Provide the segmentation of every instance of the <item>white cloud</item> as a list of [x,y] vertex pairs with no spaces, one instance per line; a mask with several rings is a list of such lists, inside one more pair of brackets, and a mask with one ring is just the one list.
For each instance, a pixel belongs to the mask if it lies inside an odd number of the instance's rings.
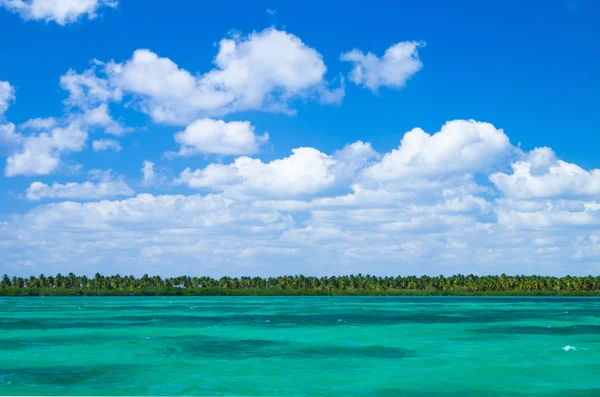
[[10,85],[7,81],[0,81],[0,118],[5,113],[9,106],[15,99],[15,91],[14,87]]
[[[96,66],[80,75],[70,70],[61,80],[64,88],[72,92],[67,103],[81,104],[88,102],[95,103],[121,100],[124,93],[133,96],[133,104],[140,110],[150,115],[155,122],[181,125],[185,125],[200,117],[220,115],[238,111],[253,110],[292,112],[288,104],[295,100],[306,100],[315,99],[324,103],[339,103],[344,95],[343,86],[332,90],[324,77],[327,69],[320,54],[293,35],[273,28],[252,33],[244,37],[237,35],[219,41],[219,49],[214,61],[215,68],[203,74],[193,73],[181,68],[170,59],[161,57],[148,49],[137,49],[132,58],[122,63],[111,62],[104,64],[96,61]],[[96,75],[96,69],[99,65],[107,77],[102,79]]]
[[5,175],[11,177],[18,175],[45,175],[50,174],[56,171],[60,164],[61,155],[71,152],[81,151],[84,147],[88,136],[78,123],[74,122],[64,127],[55,127],[50,130],[25,136],[18,135],[19,143],[19,148],[7,158],[5,170]]
[[[109,92],[101,81],[95,81],[93,77],[84,75],[73,76],[68,74],[63,77],[61,82],[63,86],[70,94],[66,102],[69,111],[63,118],[36,118],[30,119],[16,127],[11,123],[0,124],[0,142],[2,146],[0,155],[7,157],[5,175],[11,177],[19,175],[47,175],[55,172],[61,167],[61,158],[68,153],[82,151],[85,147],[89,130],[96,128],[103,128],[107,133],[120,134],[132,130],[112,119],[109,113],[107,101],[119,98],[115,91]],[[0,110],[4,111],[10,102],[14,100],[14,89],[8,83],[2,82],[0,86]],[[95,144],[95,151],[110,140],[101,140]],[[113,145],[113,149],[119,148]],[[72,109],[77,106],[77,110]]]
[[[8,269],[13,266],[19,266],[22,273],[28,267],[29,261],[23,257],[17,259],[18,251],[35,240],[37,249],[47,250],[45,258],[39,258],[35,266],[43,266],[46,273],[55,273],[65,266],[75,272],[89,271],[94,268],[103,273],[138,273],[141,265],[148,273],[164,273],[169,266],[174,266],[175,274],[190,266],[199,270],[197,258],[202,257],[201,266],[205,269],[231,268],[246,249],[248,237],[268,240],[290,226],[290,218],[268,209],[260,210],[251,209],[247,204],[237,203],[217,195],[191,196],[173,195],[157,196],[142,194],[125,200],[105,201],[83,203],[67,202],[43,205],[22,216],[14,218],[11,224],[0,223],[0,251],[5,252],[7,242],[12,246],[11,252],[0,265],[0,270],[15,274],[15,269]],[[183,258],[196,257],[195,264],[178,262]],[[16,231],[13,227],[19,227],[21,235],[12,234],[9,229]],[[230,235],[229,239],[223,241],[222,234]],[[250,255],[248,259],[256,259],[257,255]],[[161,258],[173,258],[165,262]]]
[[60,78],[60,86],[70,94],[64,102],[70,112],[68,117],[73,120],[78,120],[80,123],[90,127],[101,128],[106,133],[119,136],[125,133],[133,131],[133,128],[126,127],[119,122],[113,119],[110,113],[109,106],[109,102],[120,102],[123,97],[123,93],[120,88],[111,86],[110,82],[96,76],[95,71],[98,66],[103,66],[104,64],[95,60],[92,68],[80,74],[70,70]]
[[101,151],[112,150],[116,152],[121,152],[122,148],[119,142],[115,140],[107,139],[100,139],[98,140],[94,140],[92,143],[92,147],[95,152]]
[[114,0],[0,0],[0,7],[4,7],[10,11],[19,15],[26,20],[41,20],[47,22],[55,22],[60,25],[64,25],[75,22],[84,16],[90,19],[94,19],[97,15],[98,10],[103,7],[115,8],[119,3]]
[[371,158],[375,153],[369,145],[358,141],[331,156],[312,148],[297,148],[292,150],[291,156],[264,164],[261,160],[245,157],[238,157],[230,165],[212,164],[203,169],[193,171],[188,168],[179,175],[178,182],[194,188],[209,188],[237,196],[261,196],[265,195],[279,198],[299,196],[318,193],[351,176]]
[[37,118],[31,119],[19,125],[20,130],[44,130],[50,129],[57,125],[57,120],[52,117],[47,118]]
[[376,181],[404,180],[413,177],[423,178],[427,176],[432,179],[460,174],[469,174],[488,171],[499,164],[503,164],[515,149],[510,143],[508,138],[501,129],[496,129],[492,124],[473,121],[455,120],[446,123],[439,132],[429,135],[419,128],[415,128],[404,135],[398,148],[383,156],[380,162],[375,164],[365,171],[365,176]]
[[123,196],[132,196],[136,193],[121,179],[115,180],[104,180],[96,183],[88,181],[78,183],[72,182],[64,184],[55,183],[50,186],[41,182],[33,182],[27,190],[26,195],[27,199],[33,201],[44,199],[59,199],[82,200],[92,200],[104,198]]
[[80,74],[76,73],[74,70],[70,70],[60,78],[60,86],[69,93],[69,97],[65,100],[65,104],[71,107],[79,107],[87,109],[112,101],[121,101],[123,94],[119,88],[112,86],[108,80],[100,78],[96,75],[96,69],[105,65],[101,62],[94,60],[92,68],[87,70]]
[[335,175],[338,182],[346,182],[355,180],[357,175],[358,171],[362,169],[378,156],[377,152],[372,148],[371,144],[360,141],[356,141],[335,152],[332,157],[336,163],[332,166],[331,172]]
[[16,131],[14,124],[10,123],[0,124],[0,155],[4,155],[12,153],[21,143],[23,138]]
[[569,228],[575,228],[595,226],[600,225],[600,212],[599,208],[591,207],[584,202],[573,200],[551,200],[527,201],[508,199],[501,199],[496,202],[495,210],[499,224],[511,229],[553,230],[565,232]]
[[180,145],[179,155],[186,156],[200,153],[209,154],[231,155],[252,154],[256,153],[260,145],[268,140],[268,134],[264,134],[260,136],[255,135],[255,128],[247,121],[239,121],[225,122],[221,120],[216,120],[208,118],[204,118],[195,121],[187,126],[185,130],[176,134],[175,139]]
[[[67,270],[79,273],[158,273],[162,275],[207,274],[215,276],[252,274],[267,275],[294,273],[321,274],[373,273],[377,274],[470,273],[507,273],[584,274],[593,270],[593,263],[600,255],[593,238],[598,232],[573,229],[566,237],[564,230],[525,230],[484,223],[478,220],[479,214],[466,206],[459,212],[435,212],[435,206],[416,206],[406,199],[390,207],[362,208],[334,207],[310,210],[306,221],[300,216],[251,202],[231,199],[218,194],[184,196],[180,195],[153,196],[144,194],[125,200],[107,200],[80,204],[69,202],[41,206],[0,226],[0,250],[4,258],[0,270],[10,273],[55,273]],[[548,241],[542,245],[528,242],[541,239]],[[578,253],[582,259],[573,260]]]
[[[109,115],[108,102],[120,100],[121,96],[120,92],[109,87],[107,82],[96,77],[92,70],[79,75],[71,71],[61,77],[61,86],[69,92],[69,97],[65,102],[69,111],[63,118],[33,118],[19,125],[18,129],[11,123],[0,124],[0,155],[7,157],[4,173],[9,177],[20,175],[47,175],[56,172],[61,166],[61,158],[69,153],[82,151],[85,147],[89,130],[95,128],[103,128],[105,132],[119,135],[132,129],[123,126]],[[9,105],[15,99],[14,88],[6,82],[0,82],[0,117]],[[94,150],[112,148],[118,151],[120,146],[112,144],[110,140],[100,140],[94,144]]]
[[549,148],[538,148],[529,153],[528,158],[522,161],[513,162],[511,166],[513,170],[513,174],[497,173],[490,175],[490,179],[503,194],[509,197],[523,199],[561,197],[594,196],[600,195],[600,168],[588,171],[575,164],[565,162],[557,159],[553,151]]
[[[293,150],[293,154],[288,157],[265,164],[260,160],[247,157],[239,157],[232,164],[226,165],[213,164],[210,169],[191,171],[187,168],[180,176],[179,180],[193,188],[204,187],[211,187],[218,190],[233,190],[243,194],[268,194],[276,196],[293,196],[308,193],[315,193],[335,183],[335,176],[329,173],[329,169],[335,162],[331,157],[312,148],[298,148]],[[213,186],[207,185],[214,180],[228,184]],[[239,181],[236,185],[230,184]]]
[[[189,187],[203,189],[212,193],[155,196],[144,194],[122,200],[105,200],[82,203],[66,202],[40,206],[0,223],[0,272],[24,274],[73,271],[80,273],[135,273],[235,275],[251,274],[266,275],[291,273],[320,274],[376,273],[381,274],[526,273],[563,274],[597,273],[600,260],[600,201],[567,178],[578,181],[585,172],[560,172],[560,188],[542,196],[530,194],[535,184],[526,183],[527,195],[497,188],[484,178],[521,160],[530,163],[530,177],[544,177],[552,167],[562,167],[554,154],[546,148],[524,153],[512,146],[503,131],[489,124],[470,121],[451,121],[433,136],[416,129],[405,134],[398,149],[379,155],[366,143],[358,141],[330,154],[308,147],[294,149],[290,155],[270,162],[241,156],[227,164],[214,163],[198,170],[187,169],[179,175],[178,182]],[[146,182],[154,184],[162,178],[149,160],[143,167]],[[40,191],[65,191],[68,185],[43,185]],[[110,179],[99,172],[100,181]]]
[[97,127],[102,129],[109,134],[120,136],[127,132],[133,131],[133,128],[124,126],[120,123],[114,120],[110,114],[107,104],[102,104],[97,107],[85,110],[81,115],[76,114],[72,115],[72,118],[79,120],[84,124],[91,127]]
[[350,75],[350,80],[356,84],[370,89],[375,92],[382,86],[398,89],[403,88],[408,80],[421,69],[423,65],[418,56],[418,48],[422,47],[426,44],[422,42],[400,42],[387,49],[384,55],[380,58],[370,52],[365,54],[357,49],[341,54],[340,60],[350,62],[354,65]]
[[142,184],[145,186],[152,186],[157,184],[160,179],[156,173],[154,168],[155,164],[150,161],[146,160],[143,162],[143,166],[141,170],[142,174]]

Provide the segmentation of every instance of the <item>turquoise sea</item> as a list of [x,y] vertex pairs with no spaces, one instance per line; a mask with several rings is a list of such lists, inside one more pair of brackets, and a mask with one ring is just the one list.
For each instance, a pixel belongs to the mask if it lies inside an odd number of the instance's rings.
[[41,297],[37,298],[0,298],[0,395],[57,395],[333,396],[600,396],[600,298],[401,297]]

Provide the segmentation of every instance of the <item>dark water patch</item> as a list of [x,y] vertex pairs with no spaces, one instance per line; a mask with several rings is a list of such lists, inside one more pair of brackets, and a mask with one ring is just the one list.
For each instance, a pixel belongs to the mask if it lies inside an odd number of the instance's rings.
[[[491,323],[532,319],[531,315],[526,313],[495,311],[460,312],[450,315],[443,312],[383,312],[374,310],[359,312],[294,314],[286,313],[264,314],[234,314],[219,316],[197,314],[197,315],[160,314],[128,315],[94,319],[78,320],[62,317],[49,317],[37,319],[0,320],[0,329],[7,330],[63,329],[70,328],[105,328],[162,326],[169,327],[202,327],[218,325],[225,326],[250,326],[292,328],[303,326],[349,326],[409,324],[462,324]],[[536,318],[543,319],[562,320],[557,315],[547,314]],[[563,318],[572,322],[574,318]]]
[[397,359],[415,356],[415,352],[407,349],[374,345],[369,346],[351,345],[316,345],[292,342],[255,339],[224,339],[201,336],[182,337],[168,338],[160,341],[156,349],[167,354],[182,355],[215,359],[237,360],[251,358],[303,358],[311,359],[348,357],[388,359]]
[[[217,316],[183,315],[169,314],[147,315],[132,316],[132,315],[108,317],[109,313],[107,313],[107,317],[97,318],[90,318],[86,320],[74,320],[70,318],[60,317],[48,317],[36,319],[0,320],[0,330],[37,330],[77,328],[91,329],[106,328],[136,327],[159,326],[178,327],[222,325],[226,325],[244,324],[244,319],[253,317],[251,316],[242,317],[230,316]],[[266,318],[271,318],[268,316],[262,316]]]
[[127,312],[142,312],[162,310],[169,311],[179,311],[183,312],[191,310],[197,310],[201,312],[205,311],[210,312],[220,312],[243,313],[263,309],[263,307],[259,305],[229,305],[225,304],[219,305],[207,305],[200,302],[191,302],[172,304],[161,302],[159,304],[153,305],[122,305],[86,306],[81,307],[81,310],[85,310],[95,312],[100,312],[104,311],[112,313]]
[[411,357],[415,357],[416,353],[410,349],[382,346],[345,346],[324,345],[320,346],[313,346],[295,349],[289,353],[291,357],[313,358],[316,357],[320,358],[341,357],[371,358],[384,359],[397,359]]
[[[42,321],[79,323],[83,321],[105,322],[110,321],[139,323],[144,321],[167,322],[175,319],[186,322],[205,321],[259,321],[276,319],[277,323],[305,321],[319,322],[318,317],[327,322],[329,317],[340,318],[346,322],[365,323],[378,319],[382,322],[416,322],[424,324],[437,323],[466,323],[516,321],[535,319],[561,321],[573,321],[583,317],[600,317],[600,307],[544,307],[544,309],[515,307],[490,308],[486,307],[422,306],[407,307],[403,306],[385,307],[370,307],[367,312],[364,307],[334,307],[330,306],[318,307],[288,305],[263,307],[257,306],[244,307],[223,305],[217,306],[208,306],[189,304],[173,306],[125,306],[119,307],[45,308],[43,312],[50,317],[29,316],[25,319],[9,320],[11,311],[4,310],[0,311],[5,319],[0,321],[0,328],[21,324],[23,328],[29,329],[28,321]],[[22,316],[26,311],[14,310]],[[215,316],[214,313],[222,313],[224,316]],[[73,315],[65,319],[66,313]]]
[[[426,313],[415,311],[401,313],[395,312],[382,312],[373,310],[368,312],[340,313],[290,314],[265,315],[229,316],[225,319],[219,318],[226,323],[248,324],[261,326],[290,328],[301,326],[342,326],[346,325],[359,326],[366,325],[421,324],[460,324],[517,321],[525,319],[531,319],[531,315],[511,312],[458,312],[452,316],[442,312],[430,312]],[[556,316],[547,316],[555,320]]]
[[563,308],[553,309],[547,309],[543,311],[532,309],[512,308],[514,309],[464,308],[447,308],[445,307],[438,310],[429,309],[422,312],[412,307],[410,311],[402,310],[369,310],[368,316],[380,316],[388,320],[417,322],[426,324],[431,323],[474,323],[507,322],[528,320],[537,319],[535,320],[573,321],[574,318],[581,316],[600,316],[600,312],[593,310],[581,310],[573,309],[566,314]]
[[203,357],[215,359],[225,359],[229,360],[234,359],[278,357],[282,351],[289,347],[287,343],[256,339],[234,339],[230,340],[204,337],[180,337],[166,340],[159,350],[163,351],[168,354],[183,355],[197,357]]
[[27,341],[15,340],[1,340],[0,338],[0,351],[15,351],[28,348],[30,346],[28,342]]
[[37,336],[30,338],[25,338],[21,336],[17,338],[0,339],[0,351],[5,350],[15,350],[29,349],[39,347],[46,347],[71,346],[81,344],[90,345],[103,344],[107,342],[114,342],[127,341],[133,339],[129,336],[111,335],[99,334],[94,332],[85,334],[75,334],[48,336]]
[[522,396],[522,394],[516,394],[497,393],[490,391],[483,392],[465,389],[453,391],[441,391],[437,390],[433,391],[422,390],[416,390],[393,388],[388,388],[362,394],[363,396],[374,397],[462,397],[466,396],[473,397],[486,397],[488,396],[492,397],[499,396],[505,397],[514,396]]
[[546,394],[547,396],[554,397],[600,397],[600,388],[594,388],[592,389],[576,390],[572,390],[554,391],[556,392]]
[[600,397],[600,388],[582,389],[554,390],[553,391],[525,392],[514,391],[508,392],[505,390],[500,391],[488,390],[479,390],[465,389],[441,391],[439,390],[432,391],[421,389],[417,390],[409,389],[403,389],[389,388],[363,394],[363,396],[367,397],[462,397],[466,396],[473,397]]
[[120,315],[120,310],[113,311],[105,310],[106,317],[81,316],[79,309],[70,317],[66,317],[64,312],[59,316],[10,320],[10,316],[0,320],[0,330],[26,330],[45,329],[143,327],[162,326],[174,328],[191,327],[204,327],[217,325],[226,326],[249,326],[291,328],[302,326],[348,326],[410,324],[469,324],[510,322],[536,320],[568,321],[573,323],[580,316],[595,316],[600,317],[600,313],[591,308],[570,309],[556,308],[542,310],[526,309],[489,309],[451,308],[443,307],[426,310],[404,310],[376,309],[366,310],[362,308],[336,311],[330,307],[311,310],[305,307],[287,307],[287,310],[256,314],[248,313],[256,307],[231,310],[228,306],[221,308],[222,316],[213,315],[219,310],[217,306],[211,307],[211,314],[205,313],[202,307],[187,306],[187,302],[185,308],[178,312],[169,307],[146,308],[138,315],[130,314]]
[[[179,310],[184,311],[192,311],[200,313],[205,312],[233,313],[247,313],[255,311],[264,310],[264,307],[258,306],[238,306],[216,305],[209,306],[201,305],[190,303],[191,304],[179,307]],[[171,308],[168,309],[171,310]]]
[[485,334],[521,334],[540,335],[571,336],[573,335],[600,334],[600,325],[581,324],[579,325],[575,325],[562,327],[556,326],[508,326],[474,329],[473,332]]
[[56,365],[45,367],[24,367],[0,368],[0,384],[8,385],[12,387],[20,387],[24,386],[39,387],[55,387],[59,388],[66,387],[105,387],[112,384],[119,385],[128,380],[131,375],[132,368],[131,365],[116,365],[78,366],[64,366]]
[[0,320],[0,330],[41,330],[58,329],[81,328],[89,329],[98,328],[118,328],[130,325],[126,322],[118,319],[108,320],[73,321],[62,318],[46,318],[42,319],[21,320],[11,321],[4,321]]
[[581,337],[577,339],[581,342],[579,343],[594,344],[600,344],[600,334],[599,336],[593,337]]
[[110,328],[160,326],[178,327],[193,326],[206,326],[215,325],[221,323],[230,323],[226,320],[230,317],[209,316],[175,315],[146,315],[134,316],[130,315],[124,316],[116,314],[112,316],[107,312],[107,317],[95,318],[91,318],[84,320],[73,320],[72,318],[58,317],[47,317],[36,319],[0,320],[0,330],[38,330],[57,329],[80,328],[89,329]]

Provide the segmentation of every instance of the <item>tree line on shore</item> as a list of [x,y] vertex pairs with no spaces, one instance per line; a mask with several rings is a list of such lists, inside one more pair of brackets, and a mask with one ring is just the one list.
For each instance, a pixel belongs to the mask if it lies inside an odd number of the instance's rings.
[[[11,277],[4,275],[0,281],[0,295],[11,295],[10,290],[16,295],[25,295],[17,290],[28,290],[35,291],[56,289],[57,295],[59,290],[66,294],[68,290],[89,291],[105,291],[114,294],[134,294],[141,291],[153,291],[153,295],[173,295],[208,294],[200,291],[222,291],[217,294],[230,294],[223,291],[235,292],[252,291],[259,296],[261,291],[293,294],[295,290],[302,294],[336,294],[341,293],[390,294],[406,291],[410,294],[440,294],[531,293],[541,291],[565,294],[580,292],[600,292],[600,276],[573,277],[568,275],[564,277],[509,275],[478,276],[474,275],[434,276],[395,276],[354,275],[323,277],[313,277],[300,275],[272,277],[222,277],[218,279],[209,277],[193,277],[185,276],[166,278],[145,275],[141,277],[113,275],[105,276],[96,273],[95,277],[80,276],[70,273],[65,276],[59,273],[55,276],[46,276],[42,274],[37,277]],[[30,295],[44,294],[34,292]]]

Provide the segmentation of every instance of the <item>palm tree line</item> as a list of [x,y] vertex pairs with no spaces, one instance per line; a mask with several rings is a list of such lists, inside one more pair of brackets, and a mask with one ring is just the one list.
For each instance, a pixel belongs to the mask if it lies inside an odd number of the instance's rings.
[[297,290],[314,291],[366,291],[381,292],[399,290],[434,291],[462,291],[479,292],[502,291],[600,291],[600,276],[572,277],[529,276],[519,275],[512,276],[503,274],[487,276],[465,275],[460,274],[448,277],[442,276],[414,276],[380,277],[372,275],[355,275],[324,277],[313,277],[300,275],[272,277],[222,277],[218,279],[207,277],[193,277],[185,276],[166,278],[145,275],[141,277],[113,275],[105,276],[96,273],[94,277],[80,276],[70,273],[65,276],[59,273],[55,276],[46,276],[42,274],[37,277],[32,276],[27,278],[3,276],[0,282],[0,288],[25,289],[55,288],[68,289],[131,291],[153,288],[215,289],[238,290],[274,290],[293,291]]

